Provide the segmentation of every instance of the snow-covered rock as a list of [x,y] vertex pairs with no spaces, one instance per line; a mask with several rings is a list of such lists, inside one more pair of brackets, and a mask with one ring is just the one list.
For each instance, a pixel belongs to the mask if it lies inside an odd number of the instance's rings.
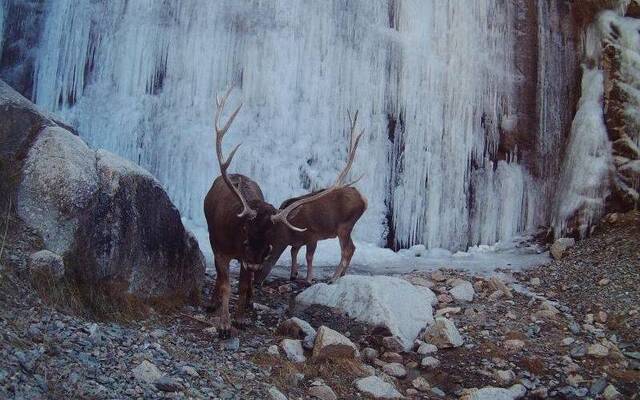
[[368,276],[348,275],[339,279],[333,284],[318,283],[308,288],[295,298],[298,303],[304,305],[318,304],[340,309],[357,320],[377,326],[386,326],[392,334],[401,340],[406,350],[410,349],[415,339],[423,328],[433,323],[432,308],[432,298],[425,293],[430,289],[425,287],[417,288],[403,279],[386,276]]
[[322,325],[318,331],[313,349],[313,357],[317,359],[350,358],[359,357],[359,352],[356,346],[348,338],[336,331]]
[[463,344],[463,340],[453,322],[447,318],[441,317],[437,317],[434,324],[427,329],[424,336],[425,341],[434,345],[440,348],[458,347]]
[[369,376],[369,377],[358,379],[355,383],[356,388],[360,391],[376,399],[399,399],[404,398],[399,391],[392,385],[375,376]]
[[453,288],[449,290],[449,292],[453,298],[459,301],[472,302],[475,294],[473,286],[469,281],[460,280],[456,282]]

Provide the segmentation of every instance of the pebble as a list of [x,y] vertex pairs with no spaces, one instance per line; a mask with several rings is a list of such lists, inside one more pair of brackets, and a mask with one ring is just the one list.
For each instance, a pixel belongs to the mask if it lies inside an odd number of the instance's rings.
[[419,391],[424,392],[428,391],[431,388],[429,382],[423,377],[421,376],[416,377],[411,383],[413,387]]
[[367,347],[362,350],[362,354],[364,359],[369,361],[373,360],[377,358],[379,354],[378,351],[370,347]]
[[402,394],[391,384],[382,380],[376,376],[371,376],[359,379],[355,381],[355,385],[358,390],[363,393],[370,396],[375,399],[399,399],[403,398]]
[[383,372],[391,376],[402,379],[402,378],[406,377],[407,373],[407,372],[403,365],[399,363],[389,363],[383,366]]
[[440,361],[436,358],[429,356],[422,358],[421,364],[420,364],[423,368],[434,369],[440,366]]
[[286,396],[275,387],[273,386],[268,389],[268,393],[270,396],[272,400],[288,400]]
[[308,391],[309,396],[322,400],[337,400],[337,396],[333,390],[329,386],[325,385],[317,385],[311,387]]
[[515,352],[519,351],[523,349],[525,345],[524,341],[523,341],[519,339],[511,339],[504,341],[503,346],[504,346],[506,350]]
[[594,357],[598,358],[602,358],[607,356],[609,353],[609,349],[606,347],[600,344],[596,343],[596,344],[589,345],[587,349],[587,354]]
[[439,350],[438,349],[435,345],[428,343],[422,343],[417,350],[417,353],[421,355],[431,354],[435,353]]
[[613,385],[609,384],[604,390],[603,395],[606,400],[613,400],[622,398],[622,396]]

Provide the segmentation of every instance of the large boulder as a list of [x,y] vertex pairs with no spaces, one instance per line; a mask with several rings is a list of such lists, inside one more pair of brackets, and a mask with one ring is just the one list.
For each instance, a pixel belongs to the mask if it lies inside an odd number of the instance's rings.
[[15,213],[8,243],[8,264],[18,268],[26,266],[29,255],[44,248],[63,257],[66,277],[86,287],[103,287],[144,299],[170,298],[176,300],[196,297],[204,278],[204,259],[192,234],[183,227],[179,213],[158,181],[142,168],[106,151],[91,149],[75,134],[49,114],[40,111],[0,80],[0,120],[4,121],[0,129],[0,168],[0,206],[11,202]]
[[432,298],[425,293],[425,288],[420,289],[403,279],[386,276],[368,276],[348,275],[339,279],[333,284],[318,283],[308,288],[296,297],[296,302],[302,305],[317,304],[340,309],[355,319],[376,326],[384,326],[395,336],[401,340],[405,350],[409,350],[413,345],[414,341],[422,329],[433,323],[433,319],[431,302]]

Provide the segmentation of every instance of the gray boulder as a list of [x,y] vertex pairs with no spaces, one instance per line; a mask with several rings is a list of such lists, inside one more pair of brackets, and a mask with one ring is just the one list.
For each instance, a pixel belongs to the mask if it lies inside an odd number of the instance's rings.
[[204,258],[193,235],[183,227],[179,213],[158,181],[144,169],[104,150],[93,151],[80,138],[50,115],[37,110],[35,106],[0,81],[0,143],[0,207],[10,202],[15,210],[16,223],[12,225],[7,242],[8,265],[20,268],[27,264],[28,255],[44,248],[63,257],[65,274],[72,280],[89,287],[103,286],[144,299],[170,298],[176,300],[196,297],[204,278]]

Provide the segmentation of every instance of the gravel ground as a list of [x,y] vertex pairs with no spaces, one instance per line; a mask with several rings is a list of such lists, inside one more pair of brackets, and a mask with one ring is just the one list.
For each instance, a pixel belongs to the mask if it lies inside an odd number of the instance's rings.
[[[526,389],[526,398],[602,398],[614,388],[621,398],[640,399],[640,290],[640,214],[631,213],[609,217],[592,236],[569,249],[561,260],[522,272],[500,271],[493,279],[445,269],[432,274],[413,273],[401,276],[415,284],[431,287],[441,301],[434,309],[454,323],[464,342],[460,347],[439,349],[429,356],[439,361],[439,367],[422,366],[424,356],[415,351],[395,353],[382,344],[386,331],[357,323],[338,311],[317,306],[301,310],[292,307],[295,295],[305,288],[305,284],[278,279],[270,280],[262,291],[256,293],[252,325],[238,332],[238,341],[220,341],[215,330],[216,318],[197,307],[186,307],[172,314],[150,313],[145,319],[129,321],[96,321],[64,312],[43,303],[33,289],[16,276],[0,270],[0,398],[16,399],[75,398],[85,399],[164,398],[271,399],[274,386],[291,399],[308,399],[311,387],[326,383],[340,399],[366,398],[352,384],[357,378],[374,374],[393,385],[408,398],[461,398],[473,388],[498,387],[508,388],[517,383]],[[279,344],[283,337],[277,330],[279,323],[294,314],[317,328],[324,324],[346,335],[363,351],[368,348],[377,354],[358,360],[290,362],[281,353],[268,352],[270,346]],[[463,280],[473,283],[473,301],[455,300],[449,291]],[[405,371],[394,378],[389,362]]]

